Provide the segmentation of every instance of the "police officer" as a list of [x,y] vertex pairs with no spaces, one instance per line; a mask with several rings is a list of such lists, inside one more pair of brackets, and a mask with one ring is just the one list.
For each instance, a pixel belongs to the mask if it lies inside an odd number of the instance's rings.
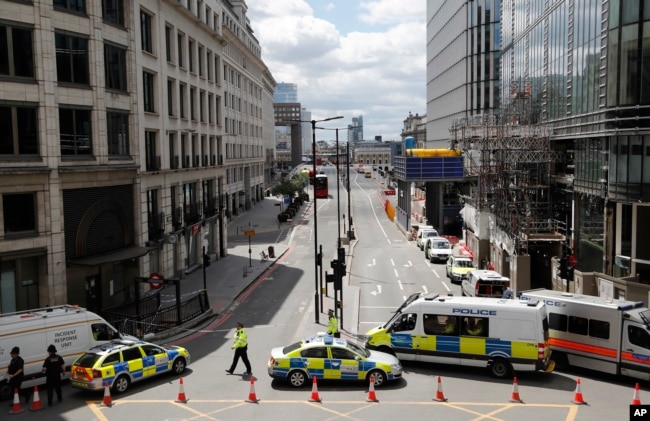
[[61,377],[65,372],[65,363],[62,357],[57,354],[56,348],[52,343],[47,349],[49,355],[45,360],[43,364],[42,371],[46,376],[47,395],[48,401],[48,406],[52,406],[53,392],[56,391],[58,402],[62,401],[61,381]]
[[[11,359],[5,377],[7,380],[13,394],[17,389],[19,394],[23,393],[21,390],[21,386],[24,376],[24,360],[19,356],[20,352],[19,347],[14,346],[10,352]],[[29,397],[26,393],[25,396],[25,404],[27,405]]]
[[328,334],[333,336],[337,338],[340,338],[340,334],[338,326],[338,321],[337,317],[336,317],[333,309],[329,309],[328,312],[329,321],[328,322]]
[[232,364],[230,369],[224,370],[229,374],[233,374],[235,368],[237,364],[240,356],[245,366],[247,371],[243,373],[248,376],[252,375],[252,371],[250,363],[248,359],[247,352],[247,334],[244,328],[244,324],[238,321],[236,328],[237,329],[233,339],[233,345],[232,347],[235,351]]

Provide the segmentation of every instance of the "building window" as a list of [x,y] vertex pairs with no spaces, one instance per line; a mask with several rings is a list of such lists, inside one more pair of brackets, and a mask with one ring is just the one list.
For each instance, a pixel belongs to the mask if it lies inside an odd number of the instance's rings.
[[154,93],[155,89],[155,75],[151,73],[145,71],[143,74],[143,97],[144,111],[147,112],[152,112],[152,113],[156,111],[155,106],[155,97]]
[[194,41],[189,39],[188,44],[188,56],[189,70],[191,73],[195,73],[194,62]]
[[141,30],[141,46],[142,50],[153,54],[153,17],[149,14],[143,11],[140,12]]
[[19,193],[17,194],[3,194],[2,198],[3,202],[3,208],[4,230],[5,236],[12,234],[25,233],[29,232],[36,233],[36,202],[34,193]]
[[157,150],[156,137],[157,133],[154,131],[145,131],[145,159],[146,171],[155,171],[160,169],[160,158],[157,154]]
[[198,48],[198,64],[197,62],[199,76],[204,76],[203,65],[203,58],[204,50],[203,46],[199,45]]
[[34,78],[34,66],[32,37],[32,30],[28,29],[18,28],[0,25],[0,75]]
[[126,53],[126,49],[115,45],[105,44],[104,48],[105,56],[105,66],[106,88],[122,91],[127,91],[127,74]]
[[37,106],[17,106],[0,104],[0,126],[6,135],[0,137],[0,155],[34,155],[38,154],[38,131]]
[[159,207],[158,190],[155,189],[146,191],[147,199],[147,208],[148,230],[148,237],[149,241],[154,241],[160,239],[164,233],[164,222],[159,211]]
[[70,11],[82,13],[86,13],[85,0],[54,0],[53,5],[54,3],[54,8],[59,9],[64,9]]
[[88,56],[88,41],[87,39],[60,33],[55,34],[57,74],[57,81],[64,82],[88,85],[89,81]]
[[102,0],[102,14],[104,22],[116,25],[124,28],[124,0]]
[[129,115],[127,112],[113,111],[107,111],[107,130],[108,154],[114,156],[129,156]]
[[172,47],[173,39],[173,27],[167,26],[165,28],[165,36],[166,54],[166,58],[167,62],[173,62],[173,45]]
[[178,32],[177,39],[178,66],[182,68],[184,67],[183,55],[184,53],[184,46],[185,38],[183,34]]
[[179,89],[179,109],[180,117],[182,118],[186,118],[186,94],[187,96],[186,89],[186,85],[184,84],[180,84]]
[[189,108],[190,106],[190,119],[194,121],[196,120],[195,106],[196,96],[196,89],[192,87],[190,89]]
[[174,110],[175,98],[175,85],[176,85],[174,80],[168,80],[167,83],[167,100],[168,116],[173,117],[175,114]]
[[59,108],[59,115],[60,141],[61,155],[89,155],[92,153],[91,130],[91,111],[86,109]]

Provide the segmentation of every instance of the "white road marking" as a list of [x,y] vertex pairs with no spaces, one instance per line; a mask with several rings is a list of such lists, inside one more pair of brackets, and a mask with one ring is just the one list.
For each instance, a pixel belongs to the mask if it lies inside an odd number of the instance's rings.
[[402,282],[399,280],[398,279],[398,283],[400,290],[403,290],[404,289],[403,286]]
[[394,269],[395,276],[398,277],[399,275],[397,271],[397,269]]

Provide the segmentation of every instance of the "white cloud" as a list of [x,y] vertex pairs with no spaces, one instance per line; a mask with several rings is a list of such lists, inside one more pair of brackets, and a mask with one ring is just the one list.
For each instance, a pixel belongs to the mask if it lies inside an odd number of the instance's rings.
[[[410,112],[423,114],[426,110],[426,82],[425,78],[426,60],[426,5],[424,1],[410,2],[407,10],[399,0],[384,0],[343,3],[334,0],[322,5],[324,16],[314,15],[314,9],[304,0],[248,0],[249,18],[262,47],[262,57],[277,82],[297,83],[299,100],[305,108],[310,109],[315,119],[341,115],[345,117],[339,128],[351,123],[352,117],[363,115],[365,139],[371,139],[377,135],[383,135],[384,140],[399,140],[404,120]],[[337,28],[354,28],[346,33]],[[322,134],[324,138],[332,133]]]

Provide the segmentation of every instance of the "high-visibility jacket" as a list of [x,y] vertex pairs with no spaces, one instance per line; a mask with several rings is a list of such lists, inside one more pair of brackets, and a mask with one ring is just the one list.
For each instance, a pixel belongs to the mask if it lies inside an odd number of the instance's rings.
[[242,329],[238,329],[235,334],[233,340],[233,347],[236,348],[242,348],[247,346],[247,334],[243,328]]
[[336,316],[332,316],[329,318],[328,327],[328,333],[333,334],[338,332],[338,320]]

